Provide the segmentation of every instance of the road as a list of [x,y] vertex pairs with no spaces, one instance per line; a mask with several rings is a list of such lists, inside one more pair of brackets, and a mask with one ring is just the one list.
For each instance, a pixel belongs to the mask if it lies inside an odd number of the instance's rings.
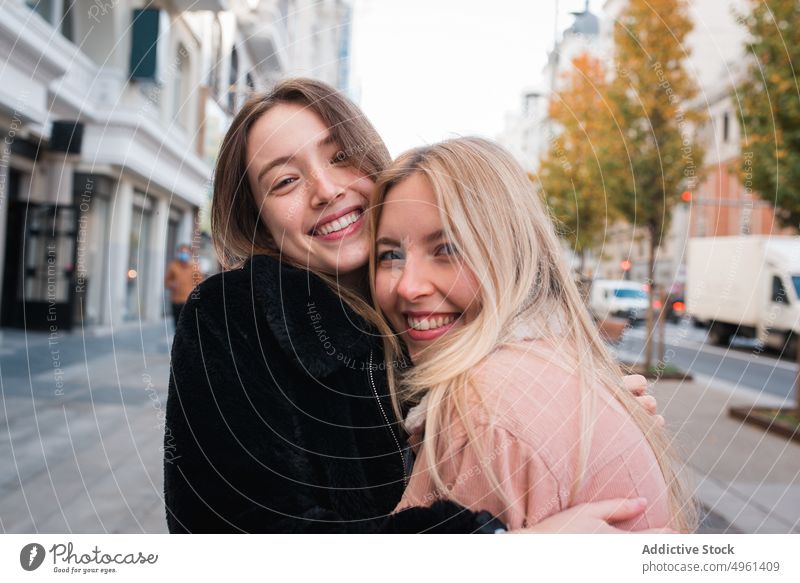
[[[726,348],[709,345],[706,340],[707,330],[698,328],[687,321],[678,324],[667,324],[665,336],[666,343],[665,362],[693,374],[700,379],[709,378],[718,383],[734,387],[743,387],[774,398],[793,400],[797,366],[788,354],[782,358],[779,353],[769,350],[760,350],[752,340],[734,339],[730,347]],[[634,327],[627,330],[621,342],[615,349],[621,359],[628,361],[640,358],[644,354],[645,327]]]

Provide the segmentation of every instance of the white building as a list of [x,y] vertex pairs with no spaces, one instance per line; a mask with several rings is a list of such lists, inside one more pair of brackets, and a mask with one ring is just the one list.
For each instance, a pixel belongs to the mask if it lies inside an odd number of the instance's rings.
[[574,21],[564,32],[562,36],[548,56],[548,60],[541,73],[542,81],[538,86],[532,87],[523,92],[521,111],[507,114],[503,132],[498,136],[498,140],[513,153],[528,171],[536,172],[540,162],[557,132],[549,118],[548,110],[552,94],[563,86],[565,74],[572,70],[572,61],[581,54],[588,53],[598,58],[602,58],[609,53],[605,47],[606,39],[600,35],[601,21],[589,9],[589,2],[587,0],[583,11],[573,13]]
[[267,89],[277,80],[298,69],[290,64],[292,54],[313,40],[302,33],[318,12],[328,18],[319,26],[320,49],[302,62],[306,74],[319,70],[326,80],[337,84],[348,69],[336,60],[347,53],[346,25],[333,25],[336,16],[347,18],[349,7],[336,0],[328,0],[309,6],[301,0],[172,0],[155,3],[142,0],[6,0],[0,8],[0,95],[0,219],[0,325],[61,332],[77,325],[112,325],[128,319],[156,320],[164,314],[163,272],[177,245],[201,241],[199,211],[207,206],[214,157],[232,115],[252,91]]
[[350,28],[352,17],[352,10],[350,4],[343,0],[293,0],[287,21],[288,41],[287,52],[289,65],[287,74],[316,78],[342,90],[347,90],[349,78]]

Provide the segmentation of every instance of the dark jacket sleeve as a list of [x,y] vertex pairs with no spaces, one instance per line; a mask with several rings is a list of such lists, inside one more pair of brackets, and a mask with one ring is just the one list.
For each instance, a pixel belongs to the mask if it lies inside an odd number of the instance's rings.
[[440,502],[429,508],[412,508],[393,515],[368,520],[348,521],[328,507],[325,487],[313,483],[314,472],[298,438],[296,418],[288,394],[282,389],[278,368],[288,364],[277,357],[270,362],[270,338],[258,338],[257,328],[217,313],[217,320],[203,311],[201,302],[191,299],[182,312],[173,343],[164,447],[165,499],[169,532],[225,533],[230,532],[493,532],[499,525],[489,514],[472,512],[450,502]]

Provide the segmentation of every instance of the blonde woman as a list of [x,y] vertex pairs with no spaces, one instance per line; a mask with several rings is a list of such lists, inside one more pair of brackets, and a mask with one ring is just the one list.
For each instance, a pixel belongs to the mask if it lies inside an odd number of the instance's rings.
[[585,310],[564,263],[552,222],[522,168],[500,146],[479,138],[464,138],[414,150],[400,157],[379,177],[373,228],[375,244],[371,263],[374,300],[393,330],[386,330],[385,357],[388,363],[400,358],[403,344],[414,366],[401,374],[389,366],[391,394],[396,412],[408,411],[405,424],[417,453],[413,472],[398,509],[426,505],[446,497],[474,510],[488,510],[513,529],[527,527],[579,504],[614,497],[645,497],[648,511],[616,526],[632,530],[668,528],[686,532],[695,528],[694,506],[677,478],[669,445],[660,423],[644,412],[624,386],[622,374],[609,356]]

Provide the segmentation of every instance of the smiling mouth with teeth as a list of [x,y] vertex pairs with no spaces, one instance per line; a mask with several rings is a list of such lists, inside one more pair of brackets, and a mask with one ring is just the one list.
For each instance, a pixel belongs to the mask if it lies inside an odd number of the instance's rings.
[[334,220],[317,227],[312,231],[312,235],[317,236],[325,236],[342,231],[360,219],[363,214],[363,209],[356,209],[349,213]]
[[413,317],[409,315],[406,316],[406,320],[409,328],[418,331],[427,331],[442,328],[454,322],[458,316],[457,314],[448,314],[450,315],[442,316],[421,318]]

